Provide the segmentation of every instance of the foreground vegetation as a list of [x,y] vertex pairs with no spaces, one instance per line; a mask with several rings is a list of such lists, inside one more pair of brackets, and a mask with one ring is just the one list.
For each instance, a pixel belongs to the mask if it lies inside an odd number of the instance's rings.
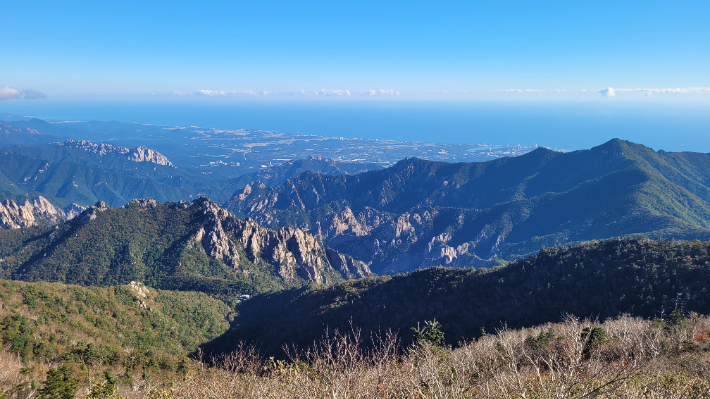
[[404,344],[409,345],[413,336],[409,328],[422,320],[439,319],[446,334],[446,344],[453,345],[479,337],[482,328],[489,333],[506,323],[509,328],[521,328],[559,321],[562,314],[567,313],[582,317],[597,317],[602,320],[626,313],[647,318],[666,317],[677,306],[702,314],[710,314],[710,242],[636,239],[614,239],[584,243],[578,246],[545,248],[536,255],[494,269],[431,268],[392,277],[383,276],[345,282],[326,287],[315,286],[259,296],[240,304],[233,328],[220,338],[203,346],[205,352],[231,352],[238,341],[253,342],[268,356],[285,357],[282,347],[285,342],[305,347],[321,336],[324,326],[346,330],[351,322],[362,329],[364,334],[389,329],[399,333]]
[[[90,287],[0,280],[0,398],[182,398],[274,397],[361,398],[475,398],[622,398],[710,398],[710,316],[710,300],[706,294],[710,279],[710,243],[639,239],[618,239],[585,243],[580,246],[542,249],[538,255],[489,270],[434,268],[392,277],[375,277],[335,284],[327,287],[312,286],[254,297],[237,305],[235,314],[227,304],[203,293],[160,291],[138,283],[109,287]],[[599,319],[580,321],[588,315]]]
[[34,283],[0,280],[0,340],[3,350],[0,360],[0,389],[10,390],[14,387],[31,387],[44,378],[47,368],[62,365],[83,378],[93,378],[93,372],[109,370],[129,383],[136,375],[147,379],[152,375],[164,377],[185,369],[190,361],[186,356],[204,342],[214,338],[227,330],[233,313],[227,305],[203,293],[166,291],[150,289],[138,283],[112,287],[83,287],[52,283]]
[[[503,329],[454,348],[440,345],[441,337],[437,323],[426,323],[417,330],[415,343],[404,350],[394,333],[364,338],[355,328],[348,332],[327,334],[320,342],[305,350],[289,349],[290,359],[282,362],[260,357],[256,350],[243,346],[218,361],[215,368],[197,362],[163,380],[135,379],[129,383],[119,382],[106,373],[87,378],[85,374],[57,369],[47,371],[51,379],[34,389],[45,395],[52,389],[69,387],[71,396],[96,398],[153,398],[500,398],[710,398],[710,345],[707,338],[710,333],[710,318],[693,315],[684,319],[677,311],[667,320],[649,320],[624,316],[601,323],[568,317],[563,322],[516,330]],[[17,388],[9,396],[29,398],[32,387],[19,362],[9,362],[5,351],[0,373],[0,382],[26,382],[22,397]],[[364,340],[373,340],[368,350],[362,344]]]

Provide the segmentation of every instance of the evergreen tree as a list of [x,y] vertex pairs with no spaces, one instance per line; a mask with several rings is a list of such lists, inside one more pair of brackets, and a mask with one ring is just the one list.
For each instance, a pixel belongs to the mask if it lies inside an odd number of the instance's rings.
[[425,342],[437,346],[442,344],[444,340],[444,334],[441,330],[442,326],[436,319],[426,321],[423,327],[418,326],[415,328],[411,328],[414,332],[414,343],[423,343]]
[[74,399],[78,388],[78,383],[71,375],[69,369],[65,366],[61,366],[56,369],[50,369],[47,373],[47,379],[43,388],[39,390],[39,398],[46,399]]

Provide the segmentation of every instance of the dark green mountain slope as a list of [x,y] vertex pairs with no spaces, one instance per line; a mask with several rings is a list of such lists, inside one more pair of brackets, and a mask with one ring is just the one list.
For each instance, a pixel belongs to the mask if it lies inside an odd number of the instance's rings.
[[103,154],[92,152],[79,148],[75,148],[68,145],[54,145],[47,147],[39,147],[21,146],[20,145],[5,148],[5,151],[14,153],[37,159],[49,161],[53,163],[69,163],[98,168],[114,172],[118,172],[141,178],[150,178],[158,180],[162,178],[168,178],[175,175],[180,176],[190,173],[167,165],[161,165],[151,162],[138,162],[130,160],[126,157],[110,153]]
[[226,206],[238,215],[252,217],[271,226],[297,226],[321,235],[330,246],[363,260],[373,262],[373,271],[394,272],[441,264],[461,266],[483,264],[495,257],[514,258],[531,253],[543,246],[630,234],[683,238],[710,238],[710,189],[708,185],[709,154],[655,152],[644,146],[620,140],[614,140],[590,150],[560,153],[541,148],[525,155],[486,162],[453,164],[415,159],[404,160],[390,168],[351,176],[327,176],[304,173],[276,188],[250,186],[237,194]]
[[349,330],[350,323],[362,329],[365,338],[373,331],[391,329],[399,332],[405,344],[413,337],[410,328],[426,320],[436,319],[442,324],[448,343],[453,344],[479,336],[482,327],[489,333],[505,326],[515,328],[560,321],[566,312],[582,317],[598,317],[602,319],[626,313],[650,318],[667,315],[675,310],[678,302],[683,312],[710,313],[710,242],[693,242],[617,239],[608,241],[590,242],[575,247],[543,249],[535,256],[493,269],[432,268],[392,277],[374,277],[321,288],[306,288],[259,296],[237,306],[238,316],[229,332],[206,346],[205,350],[217,352],[232,349],[238,341],[253,342],[268,354],[282,356],[282,344],[295,344],[304,348],[321,337],[325,329]]
[[249,221],[240,220],[204,197],[189,203],[158,203],[153,200],[135,200],[122,208],[110,208],[101,203],[91,207],[71,221],[52,226],[0,231],[0,277],[30,281],[54,281],[85,285],[114,285],[138,280],[154,288],[201,291],[232,300],[239,294],[251,294],[302,285],[305,281],[321,284],[369,274],[365,266],[324,247],[315,237],[296,229],[269,230]]
[[[37,147],[15,146],[4,149],[3,155],[16,154],[21,157],[16,165],[6,161],[5,169],[10,177],[14,184],[25,190],[31,190],[43,183],[49,187],[66,185],[67,180],[71,178],[73,185],[82,186],[83,193],[74,192],[58,193],[56,198],[88,205],[100,200],[108,203],[112,206],[120,206],[135,198],[151,197],[165,201],[191,200],[200,196],[208,196],[223,202],[235,188],[239,187],[238,183],[231,180],[221,180],[207,179],[201,174],[196,172],[150,162],[138,162],[113,154],[99,154],[63,145],[55,145],[47,147]],[[44,174],[46,166],[65,171],[57,174]],[[45,189],[36,191],[45,196],[51,196],[54,192]],[[77,173],[83,176],[75,180],[70,173]]]

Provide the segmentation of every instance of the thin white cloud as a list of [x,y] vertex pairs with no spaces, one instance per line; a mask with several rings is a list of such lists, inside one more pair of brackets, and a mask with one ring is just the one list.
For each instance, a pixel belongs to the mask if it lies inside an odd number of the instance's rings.
[[28,100],[41,99],[46,99],[47,97],[45,94],[35,90],[29,89],[23,90],[24,98]]
[[[256,96],[260,94],[252,90],[242,91],[221,91],[202,89],[204,90],[199,90],[193,93],[194,95],[215,97],[216,96],[245,96],[243,95]],[[179,92],[173,92],[173,94],[178,95],[187,95],[187,93]],[[262,94],[265,95],[270,94],[270,93],[262,90]]]
[[330,90],[328,91],[323,91],[321,92],[326,92],[326,95],[337,96],[351,96],[351,94],[349,90]]
[[[676,94],[701,93],[710,92],[710,87],[669,88],[616,88],[609,87],[595,91],[605,97],[616,97],[618,93],[633,92],[643,93],[647,96],[651,96],[655,94],[675,93]],[[538,90],[540,89],[504,89],[500,90],[493,90],[490,92],[511,93],[556,93],[560,94],[565,93],[584,93],[590,91],[585,89],[578,90],[570,89]]]
[[387,90],[382,89],[378,90],[369,90],[359,93],[362,94],[372,96],[380,96],[382,95],[387,96],[398,96],[402,93],[401,92],[393,90]]
[[313,91],[309,91],[301,90],[298,94],[304,96],[351,96],[351,92],[348,90],[327,90]]
[[645,88],[623,89],[616,89],[617,91],[622,92],[631,92],[656,93],[673,93],[677,94],[710,92],[710,87],[691,87],[689,88],[665,88],[661,89],[655,88]]
[[616,90],[613,88],[609,87],[598,91],[605,97],[614,97],[615,95]]
[[617,93],[631,93],[635,92],[640,93],[644,93],[647,97],[651,97],[654,94],[668,94],[666,93],[677,94],[700,93],[710,92],[710,87],[691,87],[687,88],[615,88],[608,88],[598,91],[604,96],[613,97]]
[[4,86],[0,86],[0,99],[8,99],[17,97],[21,95],[20,91],[16,89]]
[[547,90],[531,89],[506,89],[502,90],[495,90],[493,91],[502,92],[508,92],[523,93],[540,92],[544,92]]
[[212,96],[217,96],[222,95],[222,96],[226,94],[224,91],[218,91],[208,90],[202,89],[204,90],[198,90],[195,94],[201,95]]

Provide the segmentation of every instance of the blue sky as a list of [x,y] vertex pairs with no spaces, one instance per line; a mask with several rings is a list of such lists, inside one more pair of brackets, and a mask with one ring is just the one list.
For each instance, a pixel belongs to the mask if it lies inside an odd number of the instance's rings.
[[29,99],[140,99],[155,98],[176,100],[207,98],[250,100],[304,98],[370,99],[379,98],[416,99],[526,100],[667,100],[710,101],[710,32],[706,20],[710,12],[710,2],[704,1],[665,1],[535,2],[531,1],[441,2],[395,1],[321,2],[295,1],[169,2],[5,2],[2,7],[2,39],[0,43],[0,97],[10,101]]

